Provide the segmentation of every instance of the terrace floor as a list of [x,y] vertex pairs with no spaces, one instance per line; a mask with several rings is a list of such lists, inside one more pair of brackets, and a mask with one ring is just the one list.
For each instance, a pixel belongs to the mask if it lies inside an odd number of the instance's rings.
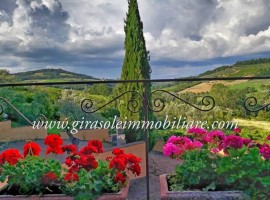
[[[149,160],[150,166],[149,165],[150,179],[150,199],[153,200],[158,200],[160,199],[159,194],[159,175],[166,174],[170,174],[174,172],[174,169],[176,165],[181,163],[180,161],[174,160],[164,156],[162,153],[158,152],[150,152],[149,156]],[[130,186],[128,199],[131,200],[143,200],[147,199],[146,184],[146,178],[140,178],[131,181],[131,185]]]

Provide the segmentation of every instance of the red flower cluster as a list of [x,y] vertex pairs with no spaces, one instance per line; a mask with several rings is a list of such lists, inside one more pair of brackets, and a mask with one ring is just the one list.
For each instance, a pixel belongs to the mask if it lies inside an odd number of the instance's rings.
[[[93,155],[104,152],[102,144],[100,141],[96,140],[89,141],[87,145],[78,151],[76,145],[68,145],[62,146],[63,142],[60,136],[56,135],[48,135],[45,139],[44,144],[47,145],[46,154],[52,153],[59,154],[65,152],[69,153],[64,163],[68,166],[68,170],[67,174],[64,174],[64,180],[67,182],[73,182],[79,180],[78,173],[80,169],[84,169],[88,171],[98,168],[98,163]],[[118,149],[114,149],[112,152],[113,156],[108,158],[110,173],[112,180],[116,183],[124,184],[126,181],[126,170],[131,172],[136,175],[140,175],[141,171],[140,165],[141,159],[137,157],[132,154],[125,154],[124,150]],[[19,151],[15,149],[10,149],[5,151],[0,154],[0,166],[7,162],[11,165],[16,165],[17,162],[22,158],[22,159],[28,156],[39,156],[41,150],[40,146],[36,143],[30,141],[24,145],[24,157],[21,156]],[[51,186],[54,182],[58,181],[58,177],[54,172],[50,171],[51,172],[46,173],[41,176],[41,183],[46,186]]]
[[91,140],[88,142],[88,146],[91,146],[96,148],[98,154],[99,153],[103,153],[104,152],[102,144],[103,143],[98,140]]
[[62,143],[63,145],[63,141],[62,139],[59,135],[53,134],[49,135],[45,138],[44,144],[47,145],[46,154],[54,153],[55,154],[62,154],[63,152],[62,148],[61,147]]
[[109,169],[115,168],[117,171],[125,171],[126,169],[130,171],[135,175],[140,175],[141,173],[141,169],[140,165],[141,159],[138,157],[132,154],[125,154],[123,150],[116,148],[118,149],[114,149],[112,152],[114,155],[114,157],[108,157],[107,160],[110,161],[109,165]]
[[55,181],[57,180],[57,176],[56,174],[52,172],[47,172],[49,173],[44,174],[41,179],[41,183],[44,185],[50,185]]
[[87,170],[88,171],[95,169],[98,167],[98,163],[95,158],[92,154],[95,153],[99,153],[103,152],[102,142],[95,140],[91,140],[93,141],[89,141],[87,146],[83,147],[78,153],[74,153],[74,150],[72,153],[66,160],[65,163],[69,168],[69,173],[73,174],[74,173],[78,172],[78,170],[82,168]]
[[126,179],[125,175],[119,172],[117,172],[114,178],[114,182],[116,183],[121,182],[123,185],[126,181]]
[[113,149],[112,154],[115,155],[119,155],[124,154],[124,150],[118,148],[114,148],[116,149]]
[[2,165],[7,162],[8,163],[11,165],[15,165],[18,161],[22,157],[20,153],[17,149],[10,149],[3,151],[0,155],[0,165]]
[[68,154],[72,153],[70,154],[75,154],[77,151],[77,147],[75,145],[71,144],[72,145],[68,145],[62,146],[62,151],[65,152],[70,153]]
[[41,148],[40,148],[39,144],[35,143],[35,142],[30,141],[24,145],[23,149],[24,153],[24,157],[28,156],[26,155],[35,156],[39,156],[40,152],[41,152]]
[[80,180],[79,179],[79,178],[77,174],[69,173],[65,175],[64,180],[68,182],[72,182]]
[[79,152],[79,154],[86,155],[94,153],[98,153],[98,150],[93,146],[86,146],[82,148]]

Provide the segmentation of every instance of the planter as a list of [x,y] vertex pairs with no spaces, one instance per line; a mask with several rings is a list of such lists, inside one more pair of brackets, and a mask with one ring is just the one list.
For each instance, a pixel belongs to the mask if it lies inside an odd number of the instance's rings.
[[20,195],[16,196],[8,195],[0,195],[0,199],[15,200],[40,200],[38,199],[43,200],[72,200],[75,198],[71,197],[61,194],[53,194],[51,195],[38,196],[34,195],[32,196]]
[[96,200],[127,200],[128,196],[128,194],[130,183],[130,179],[128,179],[125,187],[123,188],[122,189],[120,192],[116,193],[105,193]]
[[[48,195],[38,196],[34,195],[30,196],[22,195],[15,196],[11,195],[0,195],[0,200],[4,199],[11,200],[72,200],[75,198],[73,197],[67,196],[63,194],[51,194],[53,195]],[[128,179],[127,182],[126,187],[123,188],[120,192],[116,193],[106,193],[99,197],[97,200],[127,200],[130,182],[130,179]]]
[[178,192],[170,191],[168,190],[167,175],[161,175],[160,178],[160,194],[161,200],[192,200],[237,200],[245,200],[250,198],[242,192],[240,191],[216,191],[212,192],[196,191],[184,191]]

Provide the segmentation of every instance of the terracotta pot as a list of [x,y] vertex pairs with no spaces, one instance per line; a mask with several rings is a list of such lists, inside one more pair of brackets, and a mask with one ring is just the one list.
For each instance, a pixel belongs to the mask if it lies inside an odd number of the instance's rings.
[[[72,200],[75,198],[73,197],[67,196],[63,194],[52,194],[52,195],[34,196],[36,195],[30,196],[20,195],[16,196],[8,195],[0,195],[0,200],[2,199],[13,200]],[[130,182],[130,179],[128,179],[126,185],[120,192],[116,193],[106,193],[99,197],[97,200],[127,200]]]
[[20,195],[16,196],[8,195],[0,195],[0,199],[15,200],[72,200],[75,198],[71,197],[61,194],[51,194],[53,195],[36,196],[35,195],[31,196]]
[[250,198],[242,192],[240,191],[215,191],[211,192],[197,191],[178,191],[180,192],[169,191],[168,187],[167,176],[168,175],[161,175],[160,178],[160,196],[161,200],[192,200],[235,200],[233,199],[241,200],[245,200]]
[[97,200],[127,200],[128,196],[128,194],[130,183],[130,179],[128,179],[125,187],[123,188],[122,189],[120,192],[116,193],[106,193],[99,197]]

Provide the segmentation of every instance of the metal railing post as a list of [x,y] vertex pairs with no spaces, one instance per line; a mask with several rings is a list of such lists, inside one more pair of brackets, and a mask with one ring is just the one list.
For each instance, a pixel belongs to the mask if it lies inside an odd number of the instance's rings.
[[[145,141],[145,145],[146,163],[146,180],[147,196],[147,200],[150,200],[150,182],[149,165],[149,130],[145,125],[144,127]],[[144,83],[143,103],[144,122],[148,122],[149,118],[149,106],[148,87],[148,83]]]

